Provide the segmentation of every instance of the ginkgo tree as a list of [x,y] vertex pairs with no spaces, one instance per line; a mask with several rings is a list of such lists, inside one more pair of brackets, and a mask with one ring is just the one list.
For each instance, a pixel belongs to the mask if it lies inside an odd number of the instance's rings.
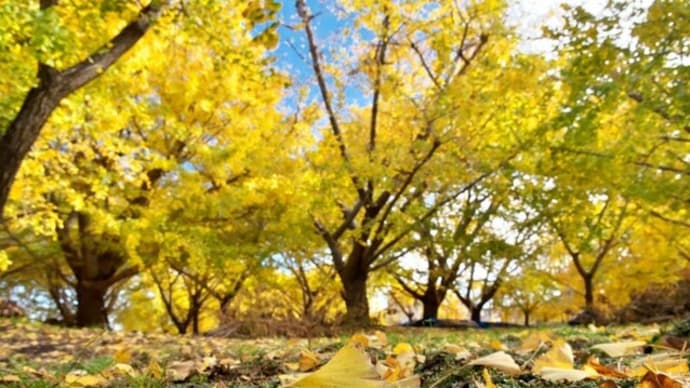
[[[280,116],[273,110],[286,79],[278,73],[265,72],[267,41],[245,26],[257,22],[258,15],[251,14],[252,4],[214,3],[213,5],[189,4],[185,11],[195,18],[195,23],[188,23],[173,13],[161,15],[155,34],[148,35],[128,56],[128,60],[116,66],[98,80],[63,100],[63,107],[53,115],[23,166],[12,192],[5,216],[8,227],[15,230],[29,230],[58,246],[71,271],[67,278],[74,288],[77,301],[76,321],[78,325],[100,325],[105,321],[104,298],[110,288],[134,275],[158,257],[150,254],[158,243],[175,246],[174,229],[161,234],[161,227],[177,217],[186,222],[184,210],[194,211],[194,221],[220,233],[232,226],[240,207],[254,206],[262,187],[277,193],[280,177],[263,176],[266,167],[277,161],[268,157],[274,151],[260,142],[270,135],[282,149],[291,144],[280,139],[285,134],[273,129]],[[233,42],[219,40],[218,35],[233,33]],[[230,187],[245,178],[243,192]],[[251,120],[255,116],[262,116],[262,121]]]
[[397,2],[344,1],[343,23],[347,22],[347,13],[356,13],[354,25],[342,31],[343,45],[325,52],[312,25],[318,22],[318,12],[310,10],[304,1],[297,1],[297,11],[310,65],[320,101],[301,110],[317,116],[311,118],[321,138],[315,149],[307,154],[309,169],[303,183],[318,195],[307,210],[317,231],[329,248],[335,269],[342,284],[347,311],[345,323],[366,324],[369,320],[367,281],[369,274],[396,259],[396,255],[387,254],[444,204],[452,200],[503,166],[518,153],[521,132],[534,124],[509,114],[529,98],[528,89],[540,87],[530,58],[516,55],[514,40],[502,21],[504,6],[499,2],[488,1],[461,5],[452,1],[443,1],[433,6],[413,1]]

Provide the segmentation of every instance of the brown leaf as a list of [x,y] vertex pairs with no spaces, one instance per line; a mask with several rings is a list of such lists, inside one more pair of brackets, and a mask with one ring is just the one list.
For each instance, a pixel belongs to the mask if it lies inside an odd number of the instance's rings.
[[676,381],[670,377],[664,374],[649,371],[645,375],[640,382],[636,387],[639,388],[683,388],[682,384]]
[[586,365],[596,371],[599,375],[607,377],[620,378],[625,378],[629,377],[628,375],[615,369],[601,364],[597,357],[592,356],[588,360]]

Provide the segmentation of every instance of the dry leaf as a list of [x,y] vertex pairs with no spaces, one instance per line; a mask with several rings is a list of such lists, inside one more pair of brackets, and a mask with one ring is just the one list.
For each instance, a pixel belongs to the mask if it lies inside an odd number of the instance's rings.
[[311,370],[318,366],[319,362],[318,356],[314,353],[310,351],[306,350],[300,353],[299,364],[298,369],[302,372],[306,372]]
[[446,344],[442,349],[442,351],[455,355],[455,359],[458,360],[464,359],[468,359],[471,357],[471,353],[466,349],[457,345],[451,344]]
[[597,349],[602,351],[612,357],[619,357],[628,354],[632,353],[636,350],[646,345],[646,342],[642,341],[627,341],[623,342],[611,343],[606,343],[598,344],[592,347],[592,349]]
[[644,376],[640,382],[636,387],[639,388],[683,388],[681,383],[664,374],[649,371]]
[[598,388],[619,388],[617,384],[613,381],[611,380],[607,380],[599,384]]
[[512,357],[503,351],[499,351],[469,362],[468,365],[476,365],[488,367],[498,369],[510,375],[514,375],[520,373],[520,368],[515,362]]
[[484,369],[482,374],[484,381],[485,387],[488,388],[497,388],[495,384],[493,382],[491,376],[488,371],[488,369]]
[[5,383],[19,383],[21,380],[19,376],[10,374],[9,375],[5,375],[1,377],[0,378],[0,382]]
[[597,357],[592,356],[588,360],[586,366],[597,372],[601,376],[611,377],[618,378],[625,378],[629,377],[628,375],[615,369],[601,364]]
[[174,361],[169,363],[166,369],[166,377],[174,382],[179,382],[185,380],[197,372],[197,369],[193,361]]
[[394,347],[393,352],[394,354],[399,355],[406,353],[414,353],[414,349],[413,348],[410,344],[404,342],[400,342],[402,343],[399,343]]
[[553,344],[552,348],[547,352],[543,354],[534,361],[533,371],[537,374],[539,374],[543,368],[560,369],[574,369],[574,358],[571,346],[562,339],[558,339]]
[[353,341],[346,345],[337,352],[330,361],[318,370],[294,382],[290,386],[295,387],[312,388],[361,387],[366,388],[370,387],[375,388],[386,387],[385,381],[381,380],[368,355],[359,341]]
[[552,341],[551,337],[548,333],[535,331],[531,333],[523,340],[521,344],[516,350],[517,353],[522,354],[529,353],[533,351],[547,343]]
[[595,378],[599,376],[595,371],[591,370],[582,370],[571,368],[561,368],[543,367],[539,373],[539,376],[543,379],[549,381],[561,381],[574,382],[583,380],[589,378]]
[[104,377],[96,375],[89,375],[86,371],[80,370],[76,370],[68,373],[65,377],[64,381],[67,385],[71,386],[86,387],[97,387],[105,385],[107,381]]

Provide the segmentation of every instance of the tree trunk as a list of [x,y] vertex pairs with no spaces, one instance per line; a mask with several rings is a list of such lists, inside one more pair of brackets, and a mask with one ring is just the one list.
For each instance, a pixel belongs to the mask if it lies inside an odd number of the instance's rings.
[[471,316],[471,320],[477,323],[481,323],[481,312],[484,306],[480,305],[476,305],[478,306],[472,306],[470,309]]
[[341,277],[344,289],[342,295],[346,305],[346,314],[343,323],[346,326],[362,327],[370,324],[368,299],[367,298],[367,273],[363,273],[359,271],[346,271]]
[[98,288],[88,287],[80,282],[76,285],[77,303],[76,324],[80,327],[85,327],[96,326],[105,328],[107,325],[107,313],[105,305],[105,297],[106,291]]
[[591,275],[583,276],[584,285],[585,289],[585,308],[587,311],[594,312],[594,303],[593,282],[593,278]]
[[432,319],[438,319],[438,311],[443,301],[445,294],[440,292],[434,287],[428,287],[422,299],[423,307],[423,320]]
[[530,311],[528,310],[523,310],[524,318],[524,325],[525,327],[529,327],[530,325]]

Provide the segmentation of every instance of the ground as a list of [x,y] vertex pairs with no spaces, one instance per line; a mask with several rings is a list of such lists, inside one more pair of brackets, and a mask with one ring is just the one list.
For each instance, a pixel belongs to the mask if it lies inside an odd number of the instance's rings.
[[[643,380],[647,381],[643,387],[680,387],[690,383],[688,372],[688,353],[668,345],[663,339],[663,332],[672,328],[652,326],[625,326],[608,328],[555,326],[527,330],[519,328],[485,329],[384,328],[330,338],[276,338],[244,339],[105,331],[93,329],[73,329],[27,322],[23,320],[0,319],[0,386],[18,387],[99,386],[124,387],[275,387],[297,381],[301,373],[321,369],[335,380],[340,370],[352,382],[361,361],[379,373],[376,386],[405,387],[489,387],[493,384],[500,387],[635,387]],[[353,359],[359,351],[367,356],[362,359]],[[566,366],[569,351],[574,364]],[[313,383],[299,383],[295,386],[317,386]],[[600,350],[593,345],[611,343]],[[322,367],[332,359],[331,367]],[[671,382],[682,385],[664,385]]]

